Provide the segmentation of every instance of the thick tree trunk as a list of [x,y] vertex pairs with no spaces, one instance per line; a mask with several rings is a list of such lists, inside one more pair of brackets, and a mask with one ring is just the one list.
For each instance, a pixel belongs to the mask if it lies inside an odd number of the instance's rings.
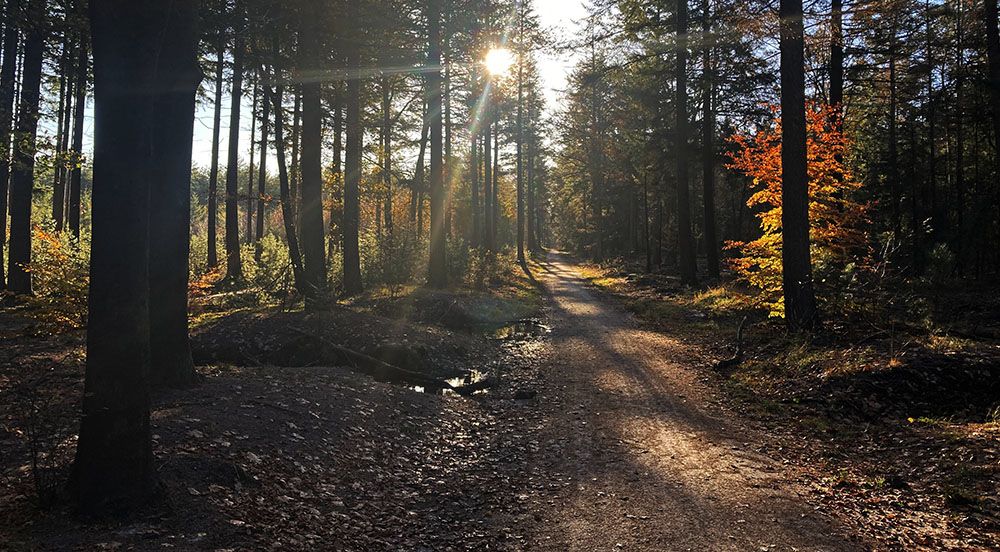
[[360,264],[359,240],[360,208],[359,188],[362,168],[363,130],[361,119],[361,81],[357,69],[360,63],[359,45],[354,41],[348,41],[347,64],[348,70],[352,72],[347,84],[345,181],[344,208],[343,284],[345,295],[355,295],[363,292],[363,285]]
[[290,182],[286,159],[286,146],[284,138],[284,116],[283,105],[284,91],[282,87],[278,86],[276,91],[271,96],[271,102],[274,109],[274,123],[275,147],[278,167],[282,217],[283,221],[296,290],[304,296],[306,292],[302,261],[295,225],[295,218],[292,208],[294,200],[291,194]]
[[[230,113],[226,182],[225,221],[226,281],[239,282],[243,277],[239,233],[239,146],[243,77],[244,44],[242,35],[237,28],[233,51],[233,72]],[[241,10],[237,6],[237,13]]]
[[[8,290],[16,294],[27,295],[32,294],[32,279],[27,267],[31,261],[31,218],[37,131],[39,114],[40,85],[46,34],[42,24],[30,26],[26,33],[18,114],[13,152],[13,169],[10,180],[9,200],[10,222],[10,246],[8,264]],[[46,0],[31,0],[27,6],[26,17],[28,21],[42,22],[45,18]]]
[[687,0],[677,0],[676,20],[678,41],[676,72],[676,133],[677,137],[676,150],[677,205],[679,269],[682,283],[692,285],[697,284],[697,275],[696,254],[692,232],[689,179],[688,149],[689,145],[688,118],[687,62],[688,54],[687,34],[688,30],[688,11]]
[[[87,363],[82,418],[72,485],[80,508],[89,513],[118,509],[145,499],[153,492],[154,475],[149,426],[150,280],[150,175],[163,168],[155,166],[157,145],[167,143],[170,151],[179,151],[170,161],[179,167],[182,157],[190,155],[190,121],[193,121],[194,82],[186,68],[195,68],[197,4],[192,1],[162,3],[148,0],[91,0],[91,24],[95,55],[95,132],[94,180],[100,183],[94,188]],[[156,92],[185,90],[183,102],[178,102],[179,123],[172,122],[161,136],[156,128]],[[167,134],[188,133],[182,144],[168,143]],[[182,103],[191,108],[180,114],[179,104]]]
[[782,221],[783,235],[782,260],[785,315],[788,326],[794,330],[812,330],[818,321],[811,269],[809,206],[806,139],[803,12],[801,0],[781,0],[779,9],[780,27],[782,134]]
[[217,240],[217,230],[218,202],[217,197],[219,169],[222,101],[224,74],[224,58],[226,43],[224,35],[221,35],[217,49],[215,84],[211,162],[209,180],[207,234],[207,267],[212,270],[218,266]]
[[86,36],[81,36],[76,67],[73,134],[72,141],[72,152],[73,166],[70,172],[67,209],[68,225],[74,238],[79,239],[81,228],[83,144],[83,137],[87,91],[88,67],[89,63],[88,40]]
[[[325,235],[322,202],[322,110],[319,82],[307,82],[302,85],[301,164],[300,203],[301,238],[307,294],[307,306],[313,306],[326,289]],[[303,17],[300,45],[303,67],[310,69],[318,68],[321,63],[321,38],[315,12]]]
[[171,25],[171,39],[173,46],[158,57],[156,96],[153,100],[152,129],[152,152],[149,175],[151,199],[149,213],[149,296],[151,380],[154,385],[182,387],[194,384],[196,377],[189,340],[188,313],[192,147],[197,87],[203,76],[198,62],[197,1],[188,0],[178,5],[178,22]]
[[0,291],[6,288],[6,275],[5,249],[7,238],[7,211],[8,185],[11,166],[11,137],[15,92],[15,83],[19,34],[17,26],[13,22],[12,4],[8,2],[5,7],[5,21],[2,62],[0,62]]
[[429,44],[428,64],[431,70],[427,77],[428,97],[430,117],[430,251],[428,273],[428,282],[431,287],[444,288],[447,284],[445,210],[445,188],[443,166],[442,82],[440,66],[441,62],[441,11],[440,0],[428,0]]

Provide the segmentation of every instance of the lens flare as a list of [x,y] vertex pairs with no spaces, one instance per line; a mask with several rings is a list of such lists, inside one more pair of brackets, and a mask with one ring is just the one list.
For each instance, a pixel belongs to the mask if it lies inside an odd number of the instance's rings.
[[488,72],[494,76],[502,76],[506,74],[514,63],[514,55],[508,48],[493,48],[486,55],[483,62]]

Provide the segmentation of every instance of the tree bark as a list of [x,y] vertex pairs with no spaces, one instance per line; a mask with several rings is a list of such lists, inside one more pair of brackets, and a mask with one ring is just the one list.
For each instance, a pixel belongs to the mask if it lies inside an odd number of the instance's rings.
[[87,36],[81,36],[76,66],[73,135],[72,140],[72,155],[73,165],[70,173],[67,212],[69,228],[74,238],[79,239],[81,228],[82,177],[83,153],[83,137],[87,91],[87,83],[89,58]]
[[[483,189],[484,207],[483,230],[486,251],[492,252],[495,250],[495,238],[492,232],[493,226],[492,222],[494,210],[492,206],[493,202],[492,133],[493,128],[491,107],[487,104],[485,110],[485,129],[483,135],[483,170],[484,178]],[[492,88],[492,83],[487,84],[488,89]],[[491,98],[488,98],[484,101],[489,102]]]
[[516,242],[518,263],[526,265],[525,250],[525,198],[523,148],[524,132],[524,81],[524,32],[525,2],[518,2],[518,45],[517,62],[518,66],[517,85],[516,135]]
[[259,94],[260,90],[259,75],[257,75],[257,83],[253,88],[253,94],[250,113],[251,117],[251,127],[249,135],[249,161],[247,169],[246,202],[246,223],[243,242],[248,245],[253,243],[254,228],[253,225],[253,217],[255,209],[254,200],[255,178],[255,157],[256,143],[254,138],[256,134],[257,112],[259,104]]
[[[363,130],[361,119],[361,86],[360,75],[356,72],[360,62],[359,45],[352,39],[347,46],[347,66],[352,73],[347,84],[345,182],[344,207],[343,285],[345,294],[354,295],[363,292],[363,285],[360,264],[359,237],[360,215],[360,205],[359,190],[362,166]],[[356,7],[357,0],[353,0],[352,5]]]
[[679,268],[682,284],[695,285],[697,280],[696,254],[692,232],[689,180],[688,149],[689,145],[688,118],[687,62],[688,54],[687,34],[688,30],[688,0],[677,0],[676,23],[677,27],[678,45],[676,65],[676,158],[678,237]]
[[224,79],[224,57],[226,46],[225,33],[221,30],[217,50],[215,81],[215,99],[214,104],[211,161],[209,180],[207,234],[207,266],[210,270],[218,267],[217,238],[217,230],[218,202],[217,197],[219,170],[221,124],[223,83]]
[[390,88],[390,82],[388,77],[382,77],[381,82],[382,104],[382,181],[385,195],[384,206],[384,222],[387,233],[391,241],[393,232],[393,220],[392,216],[393,206],[392,171],[392,98]]
[[14,6],[8,2],[5,7],[4,15],[5,19],[2,62],[0,62],[0,290],[6,289],[6,276],[5,249],[7,238],[7,211],[8,185],[11,166],[11,132],[15,94],[15,85],[19,31],[15,22]]
[[[239,146],[243,77],[244,43],[240,29],[235,29],[235,39],[233,49],[233,71],[230,112],[226,182],[225,219],[226,280],[232,282],[242,281],[243,277],[239,235],[239,212],[238,208],[239,192]],[[236,12],[242,18],[241,7],[237,5]]]
[[428,0],[429,48],[428,64],[431,70],[427,77],[428,96],[430,120],[430,252],[428,274],[428,284],[434,288],[444,288],[447,284],[445,213],[445,189],[443,167],[443,139],[441,58],[441,7],[438,0]]
[[154,386],[184,387],[195,383],[196,377],[189,340],[188,313],[192,147],[197,88],[203,76],[198,62],[197,1],[188,0],[177,5],[177,22],[170,24],[172,46],[158,57],[156,95],[153,99],[152,128],[152,154],[150,162],[149,257],[149,296],[151,380]]
[[26,31],[20,95],[13,153],[13,169],[10,180],[9,200],[10,222],[10,246],[8,264],[8,290],[19,295],[30,295],[32,291],[32,279],[27,267],[31,261],[31,219],[37,132],[39,113],[40,85],[46,34],[44,23],[47,4],[46,0],[32,0],[27,4],[26,21],[35,22]]
[[53,178],[53,192],[51,200],[52,217],[55,223],[56,232],[61,232],[64,226],[65,218],[65,182],[66,148],[64,144],[67,133],[64,129],[64,123],[69,117],[71,94],[67,92],[67,75],[69,75],[69,46],[68,32],[63,40],[62,49],[58,66],[59,75],[58,80],[59,96],[57,112],[57,122],[56,149],[54,157]]
[[[157,145],[165,145],[175,169],[180,169],[182,158],[190,155],[190,133],[194,112],[194,81],[187,69],[195,68],[197,4],[192,1],[164,3],[147,0],[92,0],[90,12],[95,58],[95,143],[93,211],[93,230],[84,404],[72,484],[79,507],[90,514],[126,507],[149,498],[155,488],[149,419],[150,307],[150,215],[151,174],[159,171]],[[157,93],[178,98],[176,115],[182,119],[157,128],[167,115],[156,116],[163,104]],[[167,137],[184,130],[187,136],[179,147]],[[182,188],[167,175],[158,181]]]
[[262,94],[261,105],[261,127],[259,147],[260,151],[260,157],[258,170],[257,189],[255,196],[256,204],[256,222],[254,234],[255,252],[255,260],[259,264],[262,258],[262,242],[265,230],[265,223],[266,207],[264,199],[266,195],[267,165],[270,107],[266,91],[262,82],[261,87]]
[[817,322],[817,315],[811,268],[808,179],[807,172],[803,12],[801,0],[781,0],[779,9],[780,25],[780,54],[782,126],[782,212],[783,244],[782,251],[783,287],[786,323],[792,330],[812,330]]
[[717,233],[715,197],[716,173],[715,128],[716,124],[715,103],[715,79],[713,63],[714,40],[711,36],[711,11],[710,0],[703,0],[703,16],[702,27],[704,44],[702,50],[704,110],[703,119],[703,190],[704,230],[706,254],[706,266],[708,277],[715,278],[720,277],[720,246]]
[[294,200],[291,194],[290,182],[286,159],[286,146],[284,138],[284,116],[283,105],[284,91],[282,87],[278,86],[275,92],[271,94],[271,102],[274,108],[275,136],[275,146],[279,175],[279,182],[282,216],[293,274],[295,286],[300,295],[306,295],[306,290],[302,262],[295,225],[295,218],[292,207]]
[[[322,167],[321,163],[322,137],[322,109],[319,82],[307,81],[301,85],[302,107],[301,139],[300,228],[305,277],[307,306],[313,307],[326,288],[325,236],[322,203]],[[321,37],[316,13],[304,14],[300,44],[303,68],[318,69],[322,61]],[[318,2],[313,4],[320,12]]]

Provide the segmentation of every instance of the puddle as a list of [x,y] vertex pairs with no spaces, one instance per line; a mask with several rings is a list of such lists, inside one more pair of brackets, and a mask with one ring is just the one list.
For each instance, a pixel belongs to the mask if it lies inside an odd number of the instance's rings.
[[[465,375],[444,380],[447,383],[454,389],[431,389],[424,386],[414,386],[409,388],[418,393],[444,394],[457,395],[473,395],[484,394],[488,391],[487,387],[483,385],[488,378],[488,374],[477,370],[473,370]],[[463,394],[462,389],[470,387],[483,387]]]
[[550,328],[536,319],[521,320],[500,328],[492,332],[491,338],[501,341],[526,341],[546,335],[550,330]]

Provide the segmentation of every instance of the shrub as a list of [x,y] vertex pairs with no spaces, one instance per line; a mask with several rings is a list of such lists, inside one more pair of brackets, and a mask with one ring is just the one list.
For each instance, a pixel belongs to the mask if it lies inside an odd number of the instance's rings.
[[[810,234],[814,277],[817,287],[841,286],[856,279],[856,273],[868,265],[868,240],[865,229],[868,206],[854,201],[851,196],[862,186],[843,161],[850,144],[843,133],[830,123],[832,114],[828,107],[807,109],[807,136]],[[733,141],[737,147],[731,154],[729,167],[740,171],[753,179],[753,193],[746,205],[757,211],[763,233],[760,238],[750,242],[730,242],[727,247],[741,254],[731,261],[731,267],[752,286],[760,290],[762,304],[775,317],[784,317],[784,301],[782,291],[782,205],[781,120],[777,117],[773,126],[753,136],[735,136]]]
[[32,274],[35,295],[27,299],[33,316],[53,331],[82,328],[86,320],[89,279],[89,236],[83,235],[80,240],[75,240],[67,233],[60,233],[35,225],[32,243],[32,260],[26,269]]

